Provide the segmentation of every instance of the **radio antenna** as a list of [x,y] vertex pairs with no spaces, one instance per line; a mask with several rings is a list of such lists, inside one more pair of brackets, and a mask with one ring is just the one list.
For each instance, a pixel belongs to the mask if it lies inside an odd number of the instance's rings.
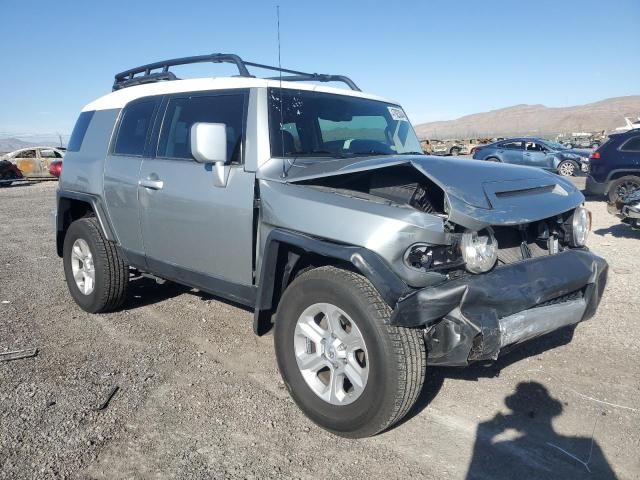
[[286,159],[285,160],[284,143],[284,120],[282,88],[282,78],[281,55],[280,28],[280,9],[279,5],[276,6],[277,20],[277,35],[278,57],[279,81],[279,91],[280,113],[280,125],[281,147],[283,160],[282,161],[282,178],[287,178],[287,170],[285,165]]

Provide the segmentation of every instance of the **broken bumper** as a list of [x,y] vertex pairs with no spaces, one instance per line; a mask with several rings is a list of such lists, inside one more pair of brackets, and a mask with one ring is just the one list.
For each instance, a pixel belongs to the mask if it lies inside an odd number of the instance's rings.
[[571,250],[555,255],[535,258],[509,265],[499,267],[488,273],[457,278],[439,285],[418,290],[399,300],[391,318],[391,324],[408,327],[428,326],[426,337],[429,347],[429,363],[433,365],[463,366],[475,361],[495,360],[502,349],[593,317],[598,306],[606,283],[608,266],[605,260],[586,250]]

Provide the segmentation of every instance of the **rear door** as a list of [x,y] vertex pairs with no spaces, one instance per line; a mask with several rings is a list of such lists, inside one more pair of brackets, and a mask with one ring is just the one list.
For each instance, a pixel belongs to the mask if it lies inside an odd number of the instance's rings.
[[497,152],[504,163],[516,164],[520,165],[523,164],[523,141],[505,141],[498,145]]
[[128,258],[135,266],[144,267],[144,250],[141,233],[138,203],[138,184],[141,166],[144,155],[149,153],[149,143],[155,116],[160,104],[161,97],[148,97],[128,103],[120,114],[117,130],[115,134],[110,153],[106,158],[104,172],[104,196],[108,213],[117,237]]
[[628,168],[635,170],[640,169],[640,134],[629,137],[623,142],[618,149],[620,158],[619,163],[616,167],[621,169]]
[[51,176],[49,172],[49,167],[53,161],[61,159],[62,155],[54,149],[42,149],[39,151],[40,157],[40,171],[41,175],[46,176]]
[[[234,285],[250,286],[253,282],[253,221],[255,174],[244,170],[243,157],[248,90],[233,90],[224,92],[203,92],[168,97],[163,106],[164,116],[157,136],[158,142],[155,157],[143,159],[139,179],[140,215],[146,259],[150,270],[169,278],[222,293]],[[227,155],[231,169],[226,187],[214,186],[212,166],[196,162],[191,153],[190,142],[190,128],[196,122],[225,123],[227,132]],[[241,287],[236,299],[232,293],[226,297],[242,301],[243,291]]]

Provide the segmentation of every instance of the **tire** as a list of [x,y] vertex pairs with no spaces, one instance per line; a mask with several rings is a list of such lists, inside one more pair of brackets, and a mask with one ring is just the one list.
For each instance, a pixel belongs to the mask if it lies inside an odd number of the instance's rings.
[[633,175],[628,175],[617,179],[612,182],[608,190],[608,196],[609,202],[614,203],[619,199],[627,194],[632,192],[640,188],[640,177]]
[[[69,291],[76,303],[84,310],[90,313],[99,313],[112,311],[121,306],[125,299],[129,275],[128,267],[123,260],[116,245],[106,240],[95,217],[88,217],[74,221],[68,229],[64,240],[63,251],[63,260],[65,276]],[[85,279],[78,283],[74,277],[74,265],[79,268],[78,277]],[[91,282],[87,279],[92,269],[94,278]],[[79,249],[74,257],[74,245]],[[87,260],[82,262],[75,260],[80,257]],[[86,255],[87,248],[90,256]],[[94,288],[90,288],[92,282]]]
[[487,161],[501,163],[501,161],[500,159],[496,157],[491,156],[484,159]]
[[579,169],[576,163],[570,160],[564,160],[558,165],[557,170],[558,174],[562,176],[575,176],[575,174]]
[[[315,423],[334,434],[350,438],[360,438],[374,435],[386,429],[403,418],[415,402],[423,386],[426,366],[426,351],[422,330],[389,326],[391,310],[368,280],[357,273],[329,266],[309,270],[298,276],[285,291],[278,307],[275,324],[274,343],[279,370],[292,397],[301,410]],[[307,371],[306,378],[298,364],[300,355],[312,356],[329,363],[330,351],[323,347],[317,348],[326,338],[317,343],[302,337],[304,353],[299,353],[299,321],[315,322],[319,326],[313,332],[328,331],[322,326],[327,317],[317,315],[301,316],[305,313],[320,305],[340,310],[338,325],[350,324],[350,334],[360,334],[364,347],[355,353],[347,353],[349,360],[342,359],[346,368],[352,364],[358,353],[363,354],[364,361],[358,365],[369,373],[360,392],[345,393],[351,383],[343,380],[339,387],[344,395],[343,403],[330,403],[313,390],[309,381],[319,385],[321,372]],[[340,374],[332,373],[329,378],[340,378]],[[334,352],[340,352],[340,343]],[[342,360],[336,357],[336,364]]]
[[450,155],[455,156],[459,155],[460,153],[460,149],[458,148],[452,148],[450,151]]

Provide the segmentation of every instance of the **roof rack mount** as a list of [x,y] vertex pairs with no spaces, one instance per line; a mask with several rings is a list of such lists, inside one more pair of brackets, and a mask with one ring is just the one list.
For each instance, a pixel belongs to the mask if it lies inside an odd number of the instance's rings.
[[239,77],[255,77],[249,73],[248,66],[285,73],[290,75],[279,77],[268,77],[268,79],[280,79],[293,82],[298,81],[341,82],[345,84],[352,90],[360,91],[359,87],[348,77],[340,75],[309,73],[251,62],[244,61],[237,54],[228,54],[217,53],[213,54],[179,58],[156,62],[127,70],[116,74],[113,86],[113,91],[132,86],[161,81],[179,80],[177,76],[169,70],[169,67],[199,63],[231,63],[237,65]]

